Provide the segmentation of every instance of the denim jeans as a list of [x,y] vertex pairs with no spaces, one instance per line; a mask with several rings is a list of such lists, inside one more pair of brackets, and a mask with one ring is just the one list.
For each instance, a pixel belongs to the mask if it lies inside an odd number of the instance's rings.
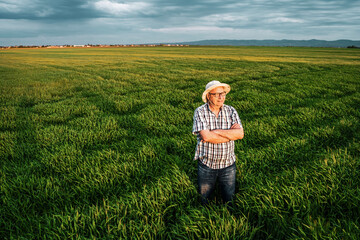
[[198,189],[201,196],[201,204],[207,204],[209,200],[210,195],[214,191],[216,184],[217,179],[221,190],[222,200],[226,203],[231,201],[235,192],[236,167],[235,163],[228,167],[221,169],[212,169],[208,167],[200,162],[198,162]]

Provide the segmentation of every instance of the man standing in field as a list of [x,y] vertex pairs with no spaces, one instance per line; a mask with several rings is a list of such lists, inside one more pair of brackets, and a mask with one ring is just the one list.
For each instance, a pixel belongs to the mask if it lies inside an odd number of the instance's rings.
[[201,196],[201,200],[202,204],[207,204],[209,198],[215,187],[216,181],[219,181],[223,201],[226,203],[231,201],[235,192],[235,187],[236,167],[235,163],[236,157],[234,151],[234,141],[243,138],[244,134],[242,124],[237,112],[233,107],[224,104],[226,95],[230,90],[230,85],[216,81],[212,81],[207,84],[203,93],[202,98],[205,104],[197,108],[194,113],[194,120],[192,132],[197,135],[197,143],[194,160],[198,160],[198,189]]

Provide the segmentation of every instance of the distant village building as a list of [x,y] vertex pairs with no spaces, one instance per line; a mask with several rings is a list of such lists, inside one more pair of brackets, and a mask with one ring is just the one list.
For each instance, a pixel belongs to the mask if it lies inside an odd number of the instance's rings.
[[79,45],[81,44],[73,45],[51,45],[31,46],[25,46],[21,45],[17,46],[0,46],[0,49],[21,48],[58,48],[77,47],[81,48],[88,47],[86,48],[97,47],[107,47],[105,48],[112,47],[185,47],[189,47],[189,45],[177,44],[172,44],[164,43],[162,44],[122,44],[106,45],[100,44],[92,45],[94,44]]

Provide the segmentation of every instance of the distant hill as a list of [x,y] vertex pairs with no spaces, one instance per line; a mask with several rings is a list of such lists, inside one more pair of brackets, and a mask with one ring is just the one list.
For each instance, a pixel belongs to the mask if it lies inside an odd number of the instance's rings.
[[194,45],[216,45],[239,46],[283,46],[304,47],[327,47],[344,48],[352,46],[360,47],[360,41],[344,40],[329,41],[312,39],[313,40],[230,40],[225,39],[221,40],[207,40],[187,42],[182,42],[177,44]]

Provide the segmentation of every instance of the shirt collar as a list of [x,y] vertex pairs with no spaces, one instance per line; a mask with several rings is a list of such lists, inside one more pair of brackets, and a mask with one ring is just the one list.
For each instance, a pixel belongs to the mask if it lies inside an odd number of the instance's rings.
[[[210,108],[209,104],[207,103],[206,102],[206,106],[208,110],[209,111],[213,113],[211,109]],[[224,106],[224,103],[220,108],[219,115],[222,111]]]

